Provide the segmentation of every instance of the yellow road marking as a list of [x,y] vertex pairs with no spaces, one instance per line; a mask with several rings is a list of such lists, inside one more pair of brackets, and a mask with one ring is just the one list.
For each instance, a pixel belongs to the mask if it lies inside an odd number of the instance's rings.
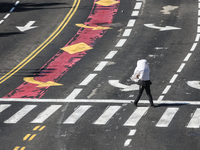
[[43,126],[38,130],[41,131],[47,126]]
[[38,84],[37,88],[38,87],[42,87],[53,86],[61,86],[64,84],[60,84],[52,81],[42,82],[34,80],[34,77],[24,77],[24,81],[29,82],[27,83]]
[[33,140],[34,138],[37,134],[33,134],[29,139],[29,141]]
[[19,150],[20,146],[17,146],[13,149],[15,150]]
[[73,54],[84,51],[92,49],[94,49],[83,42],[69,46],[61,48],[63,50],[69,53],[69,54]]
[[31,135],[32,134],[27,134],[23,139],[23,141],[26,141]]
[[4,76],[0,78],[0,84],[7,80],[9,78],[16,73],[29,62],[46,47],[49,43],[53,41],[64,28],[68,23],[78,8],[79,5],[81,0],[75,0],[72,7],[69,12],[66,16],[62,22],[58,27],[44,42],[28,56],[21,62],[15,67],[10,71],[4,75]]
[[96,26],[87,26],[83,24],[76,24],[76,26],[86,28],[91,28],[93,30],[100,30],[109,29],[113,29],[109,27],[98,26],[94,27]]
[[96,4],[104,6],[109,6],[120,2],[113,0],[100,0],[97,2],[95,2]]
[[[46,126],[43,126],[41,127],[40,125],[35,127],[35,128],[33,129],[33,131],[36,131],[37,129],[38,131],[42,131]],[[39,129],[39,130],[38,129]]]

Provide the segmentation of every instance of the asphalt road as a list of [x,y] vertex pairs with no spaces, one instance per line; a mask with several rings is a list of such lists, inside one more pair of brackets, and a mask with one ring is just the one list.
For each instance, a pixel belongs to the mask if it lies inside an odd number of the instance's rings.
[[[10,1],[0,1],[0,50],[0,83],[0,94],[2,98],[0,106],[0,149],[9,150],[45,150],[49,149],[56,150],[133,150],[169,150],[174,149],[178,150],[199,149],[200,132],[199,85],[199,48],[200,28],[199,15],[200,6],[197,0],[187,1],[188,0],[148,1],[143,0],[127,1],[94,1],[105,3],[93,4],[92,0],[73,1],[69,0],[51,1],[43,0],[39,2],[31,1]],[[152,86],[151,90],[155,103],[159,106],[155,108],[150,108],[147,96],[144,92],[138,107],[133,106],[130,101],[135,99],[138,90],[130,78],[139,59],[146,59],[150,65]],[[36,27],[23,32],[15,27],[28,25]],[[84,41],[85,45],[76,45]],[[95,30],[99,25],[100,29]]]

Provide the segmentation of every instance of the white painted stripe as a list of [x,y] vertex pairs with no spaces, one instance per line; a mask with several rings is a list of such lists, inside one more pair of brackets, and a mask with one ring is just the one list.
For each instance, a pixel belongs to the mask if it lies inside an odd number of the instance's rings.
[[30,122],[33,123],[42,123],[56,111],[63,105],[52,105],[46,109],[42,112],[32,121]]
[[188,61],[190,57],[192,54],[193,53],[188,53],[184,60],[184,61]]
[[177,72],[181,72],[185,65],[185,63],[182,63],[178,70],[177,71]]
[[137,130],[134,129],[130,130],[130,131],[128,135],[129,136],[134,136],[136,132],[136,131]]
[[102,125],[107,123],[112,116],[122,107],[120,106],[109,106],[104,112],[94,123],[94,124],[98,125]]
[[122,36],[129,36],[132,30],[133,29],[125,29],[125,30]]
[[132,114],[124,124],[124,126],[136,126],[136,125],[143,115],[147,112],[148,108],[149,107],[138,107]]
[[198,8],[200,8],[200,3],[198,3]]
[[198,42],[200,38],[200,34],[197,34],[195,40],[195,42]]
[[74,89],[71,93],[66,99],[75,99],[76,97],[82,90],[81,88],[78,88]]
[[81,105],[80,107],[79,105],[77,109],[76,107],[76,110],[62,123],[65,124],[74,124],[87,110],[92,106],[90,105]]
[[164,96],[165,95],[161,95],[158,99],[157,101],[160,102],[163,100]]
[[126,41],[128,39],[120,39],[118,43],[117,43],[115,47],[122,47]]
[[4,111],[6,109],[12,105],[9,104],[1,104],[0,107],[0,113]]
[[168,108],[164,113],[156,125],[156,127],[168,127],[171,121],[175,115],[176,113],[179,109],[180,108]]
[[15,6],[19,4],[20,1],[16,1]]
[[136,4],[134,8],[136,10],[141,8],[142,4],[142,2],[136,2]]
[[110,53],[104,58],[107,59],[112,59],[118,51],[110,51]]
[[108,61],[101,61],[98,66],[93,70],[95,71],[100,71],[107,65]]
[[129,146],[131,141],[133,140],[131,139],[127,139],[124,144],[125,147]]
[[200,126],[200,108],[197,108],[192,117],[187,127],[188,128],[199,128]]
[[139,15],[139,11],[133,11],[131,15],[132,16],[138,16]]
[[200,33],[200,26],[197,26],[197,33]]
[[191,49],[190,50],[190,51],[194,51],[195,50],[198,43],[194,43]]
[[174,74],[174,75],[171,79],[169,83],[174,83],[176,79],[178,76],[178,74]]
[[91,81],[92,81],[97,74],[90,74],[78,85],[84,85],[82,86],[86,85]]
[[27,105],[25,106],[11,117],[7,120],[3,122],[5,123],[10,124],[18,123],[17,122],[21,119],[33,109],[38,105]]
[[162,94],[166,94],[169,90],[171,87],[171,85],[170,85],[166,86],[166,87],[162,93]]
[[9,17],[10,13],[9,13],[3,18],[6,19]]
[[200,16],[200,10],[198,10],[198,16]]
[[133,27],[135,23],[136,20],[134,19],[130,19],[127,25],[127,27]]
[[3,20],[1,20],[0,23],[1,24],[5,21]]
[[16,8],[14,7],[13,6],[9,12],[14,12],[12,11]]
[[200,17],[198,17],[198,25],[200,25]]

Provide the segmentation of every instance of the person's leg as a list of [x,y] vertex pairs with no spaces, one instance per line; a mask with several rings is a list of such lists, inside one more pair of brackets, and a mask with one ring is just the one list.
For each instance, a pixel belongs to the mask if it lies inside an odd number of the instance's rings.
[[139,86],[139,90],[138,95],[134,102],[134,103],[137,107],[137,104],[144,90],[144,87],[143,86]]
[[154,107],[153,99],[151,94],[150,85],[145,87],[146,93],[149,99],[149,101],[152,107],[153,105]]

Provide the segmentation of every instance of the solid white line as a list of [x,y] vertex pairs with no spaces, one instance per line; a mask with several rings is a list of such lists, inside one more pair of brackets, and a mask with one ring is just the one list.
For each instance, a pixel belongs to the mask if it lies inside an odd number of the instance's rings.
[[200,34],[197,34],[195,40],[195,42],[198,42],[200,38]]
[[62,123],[64,124],[74,124],[87,110],[92,106],[90,105],[80,105],[82,106],[78,106],[78,108],[76,108],[74,112]]
[[20,119],[21,119],[33,109],[38,105],[27,105],[25,106],[11,117],[5,121],[4,122],[4,123],[11,124],[17,123]]
[[193,53],[188,53],[184,60],[184,61],[188,61],[190,57],[192,54]]
[[120,39],[118,43],[117,43],[115,47],[122,47],[126,41],[128,39]]
[[132,114],[124,124],[124,126],[136,126],[136,125],[141,118],[147,111],[149,107],[138,107]]
[[98,66],[93,70],[96,71],[102,71],[103,68],[107,65],[108,61],[101,61]]
[[81,86],[87,85],[91,80],[92,82],[93,78],[98,74],[90,74],[78,85],[83,85]]
[[139,11],[133,11],[131,15],[132,16],[138,16],[139,15]]
[[109,106],[104,112],[94,123],[94,124],[98,125],[102,125],[106,124],[109,120],[121,107],[122,106]]
[[129,36],[132,30],[133,29],[125,29],[125,30],[122,36]]
[[6,109],[12,105],[9,104],[1,104],[0,107],[0,113],[4,111]]
[[168,108],[162,116],[156,125],[156,127],[168,127],[168,126],[176,113],[179,109],[180,108]]
[[174,75],[171,79],[169,83],[174,83],[176,79],[178,76],[178,74],[174,74]]
[[56,111],[63,105],[52,105],[49,107],[41,113],[32,121],[30,122],[33,123],[42,123]]
[[13,12],[13,11],[15,8],[16,7],[12,7],[12,9],[8,12]]
[[10,13],[9,13],[3,18],[6,19],[9,17]]
[[133,27],[135,23],[136,20],[134,19],[130,19],[127,25],[127,27]]
[[82,88],[78,88],[74,89],[71,93],[66,99],[75,99],[78,94],[82,91]]
[[110,53],[104,58],[107,59],[112,59],[118,51],[110,51]]
[[141,8],[142,4],[142,2],[136,2],[136,4],[134,8],[136,10]]
[[170,85],[166,86],[166,87],[162,93],[162,94],[166,94],[169,90],[171,87],[171,85]]
[[178,70],[177,71],[177,72],[181,72],[185,65],[185,63],[182,63]]
[[198,43],[194,43],[191,49],[190,50],[190,51],[194,51],[195,50]]
[[199,128],[200,126],[200,108],[197,108],[190,121],[187,127],[188,128]]

